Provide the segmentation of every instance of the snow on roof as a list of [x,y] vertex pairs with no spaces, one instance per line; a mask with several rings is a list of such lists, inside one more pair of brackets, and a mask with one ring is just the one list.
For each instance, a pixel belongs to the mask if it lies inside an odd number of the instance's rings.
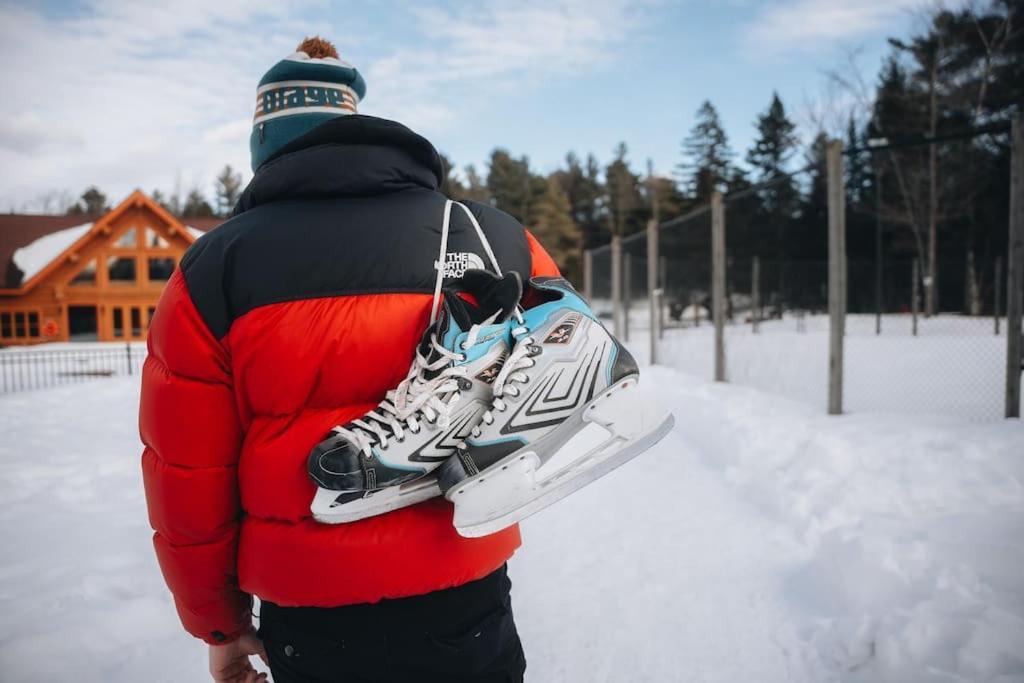
[[94,224],[90,222],[61,230],[39,238],[27,245],[16,250],[12,257],[15,264],[24,274],[22,279],[23,283],[27,282],[87,232]]
[[196,239],[197,239],[203,235],[207,232],[203,230],[190,225],[186,226],[186,228],[191,235]]

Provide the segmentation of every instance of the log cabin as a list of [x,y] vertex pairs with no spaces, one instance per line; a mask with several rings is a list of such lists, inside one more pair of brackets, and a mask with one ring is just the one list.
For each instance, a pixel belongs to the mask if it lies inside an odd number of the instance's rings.
[[117,206],[102,216],[33,216],[13,214],[0,215],[0,346],[67,341],[137,341],[146,339],[148,326],[163,288],[184,253],[200,234],[218,225],[221,219],[189,218],[185,224],[138,189]]

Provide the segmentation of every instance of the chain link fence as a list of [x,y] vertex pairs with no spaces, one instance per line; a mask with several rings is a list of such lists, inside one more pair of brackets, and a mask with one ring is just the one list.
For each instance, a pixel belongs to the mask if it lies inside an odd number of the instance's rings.
[[[1008,288],[1009,263],[1015,257],[1007,225],[1012,224],[1010,173],[997,168],[989,191],[1006,202],[1002,210],[956,208],[955,188],[939,188],[950,195],[939,202],[918,176],[883,184],[886,163],[894,176],[899,169],[893,148],[848,151],[846,173],[852,173],[851,155],[862,154],[859,164],[874,168],[878,196],[852,197],[835,178],[843,176],[839,143],[833,143],[835,161],[829,174],[823,164],[812,165],[784,179],[724,197],[719,216],[725,249],[718,259],[722,285],[720,333],[715,334],[715,212],[710,204],[589,253],[587,287],[598,312],[641,360],[670,366],[691,374],[743,384],[837,412],[836,405],[844,412],[933,413],[987,420],[1013,415],[1013,385],[1019,402],[1019,350],[1020,318],[1007,318],[1008,299],[1024,294]],[[973,138],[918,144],[926,158],[928,144],[940,147],[934,157],[952,163]],[[788,197],[779,187],[798,189],[787,221],[770,218],[760,206]],[[935,229],[921,214],[921,197],[933,200]]]

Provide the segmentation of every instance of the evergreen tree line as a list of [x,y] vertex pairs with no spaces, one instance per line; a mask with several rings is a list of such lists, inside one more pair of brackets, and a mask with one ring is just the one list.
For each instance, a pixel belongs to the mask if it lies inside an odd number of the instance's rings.
[[[154,189],[150,195],[155,201],[172,214],[180,218],[225,218],[229,216],[238,200],[243,188],[242,175],[234,171],[230,165],[226,165],[216,178],[213,187],[213,204],[202,189],[197,186],[184,193],[178,188],[174,191],[165,193],[159,189]],[[111,210],[107,195],[95,186],[89,186],[77,201],[69,201],[52,193],[39,200],[45,202],[57,202],[57,211],[72,215],[98,216]],[[44,206],[44,213],[52,213],[52,206]]]
[[[1024,0],[995,0],[983,8],[935,9],[909,39],[890,39],[891,49],[874,84],[849,114],[844,131],[820,130],[803,146],[793,120],[776,93],[754,122],[756,139],[740,158],[732,148],[715,106],[704,101],[681,147],[681,160],[672,178],[639,173],[629,159],[625,142],[617,146],[609,163],[602,165],[592,153],[583,158],[570,151],[561,167],[546,176],[532,172],[528,158],[500,148],[492,152],[484,175],[469,165],[459,173],[447,158],[444,191],[454,197],[489,202],[530,226],[570,277],[578,281],[582,250],[605,245],[615,233],[625,236],[642,231],[657,206],[657,218],[664,222],[707,203],[713,191],[726,193],[728,251],[732,262],[745,268],[755,254],[766,264],[767,289],[782,298],[824,301],[827,251],[826,147],[829,136],[842,137],[849,153],[845,156],[851,310],[874,308],[875,230],[881,225],[883,260],[890,264],[886,308],[906,307],[910,288],[910,260],[920,260],[923,292],[936,282],[930,307],[977,313],[991,305],[995,258],[1006,253],[1009,174],[1009,133],[1000,133],[931,145],[923,144],[877,153],[864,150],[873,145],[938,137],[1008,122],[1024,101]],[[702,257],[709,248],[710,234],[700,229],[676,243]],[[934,222],[934,249],[928,235]]]

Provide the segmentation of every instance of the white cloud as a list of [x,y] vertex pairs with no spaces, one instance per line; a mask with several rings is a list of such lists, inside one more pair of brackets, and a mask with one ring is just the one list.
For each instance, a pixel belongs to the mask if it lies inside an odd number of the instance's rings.
[[455,128],[460,117],[471,116],[477,105],[472,98],[453,99],[449,94],[452,88],[472,83],[475,97],[483,98],[493,91],[607,65],[639,25],[638,12],[646,4],[621,0],[585,0],[513,1],[503,0],[492,4],[474,3],[451,8],[423,7],[412,11],[424,45],[400,50],[368,67],[367,75],[371,90],[366,109],[384,116],[398,118],[429,131]]
[[[159,5],[121,0],[94,0],[72,16],[56,18],[26,7],[0,3],[0,58],[5,66],[5,97],[0,100],[0,209],[23,206],[28,199],[58,188],[78,193],[91,183],[100,186],[116,202],[135,187],[170,189],[178,176],[207,190],[224,162],[248,172],[248,141],[255,84],[266,68],[292,51],[299,35],[342,36],[331,22],[336,17],[340,28],[366,24],[354,39],[345,35],[345,47],[394,44],[392,37],[375,35],[371,16],[349,17],[327,2],[312,12],[309,4],[276,0],[190,0]],[[458,4],[453,9],[417,4],[408,9],[411,38],[372,61],[356,64],[368,76],[369,96],[361,111],[400,120],[429,134],[452,129],[473,118],[478,100],[512,86],[520,86],[609,64],[637,26],[637,10],[624,0],[551,0]],[[445,96],[454,87],[473,94],[456,102]]]
[[169,188],[180,171],[207,189],[217,169],[226,162],[247,170],[247,132],[236,123],[251,116],[252,93],[260,73],[294,47],[295,37],[312,27],[287,19],[288,3],[232,0],[227,2],[186,2],[161,7],[138,3],[99,1],[74,18],[48,20],[41,14],[9,4],[0,7],[0,58],[5,64],[5,97],[0,100],[0,207],[21,206],[29,198],[57,187],[79,192],[88,184],[98,184],[117,202],[135,186]]
[[766,5],[742,31],[743,43],[754,52],[772,54],[805,52],[829,46],[836,41],[853,39],[879,29],[923,5],[923,0],[786,0]]

